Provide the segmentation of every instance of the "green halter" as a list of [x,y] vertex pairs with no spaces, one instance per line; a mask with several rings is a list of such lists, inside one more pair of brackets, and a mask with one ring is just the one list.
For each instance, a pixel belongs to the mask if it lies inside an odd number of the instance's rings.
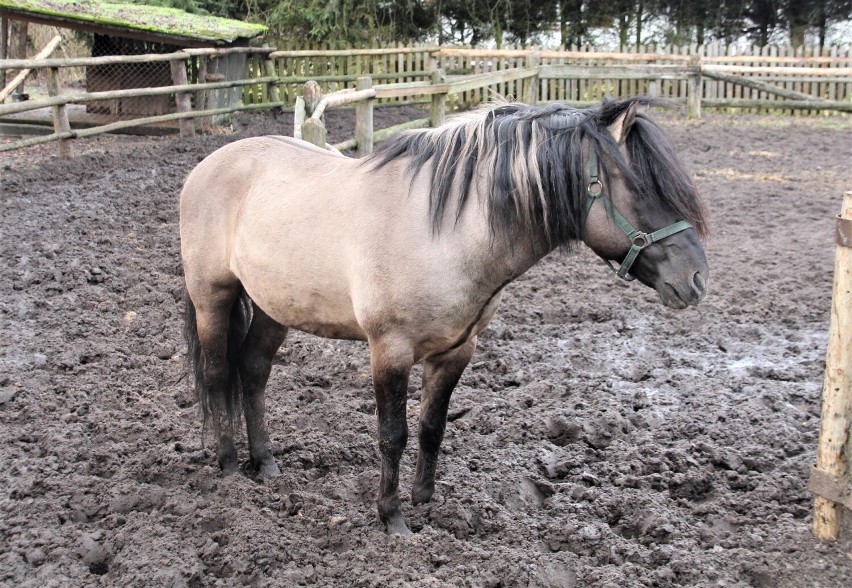
[[624,218],[603,193],[603,185],[598,176],[598,164],[596,151],[590,145],[589,156],[589,183],[587,189],[587,215],[596,200],[601,200],[608,213],[619,227],[627,236],[631,243],[630,249],[620,266],[617,270],[609,260],[604,260],[611,269],[621,278],[628,281],[635,279],[628,272],[642,250],[652,244],[693,226],[688,221],[679,221],[662,229],[649,233],[637,230]]

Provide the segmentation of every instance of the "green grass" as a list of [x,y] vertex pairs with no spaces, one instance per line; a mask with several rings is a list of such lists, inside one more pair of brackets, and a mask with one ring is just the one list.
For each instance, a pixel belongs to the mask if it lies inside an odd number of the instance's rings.
[[0,8],[4,8],[101,24],[128,28],[156,33],[204,40],[224,42],[232,41],[238,38],[251,38],[266,32],[267,26],[217,17],[193,15],[177,9],[143,5],[112,2],[104,0],[0,0]]

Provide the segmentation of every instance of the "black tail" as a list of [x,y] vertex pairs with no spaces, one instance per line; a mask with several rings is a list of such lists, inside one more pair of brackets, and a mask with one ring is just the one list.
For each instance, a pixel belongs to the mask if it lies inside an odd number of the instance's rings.
[[[242,349],[252,318],[252,302],[243,289],[232,306],[228,327],[226,356],[229,369],[229,380],[226,398],[226,407],[228,418],[233,426],[239,423],[242,411],[242,385],[239,373],[239,361]],[[200,341],[198,336],[195,306],[184,288],[184,335],[187,345],[187,369],[194,375],[194,389],[202,411],[203,422],[205,433],[212,409],[205,373]]]

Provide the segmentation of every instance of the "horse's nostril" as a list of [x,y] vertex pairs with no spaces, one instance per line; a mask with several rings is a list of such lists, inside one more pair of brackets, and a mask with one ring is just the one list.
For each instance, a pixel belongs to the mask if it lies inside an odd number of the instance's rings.
[[700,295],[705,292],[705,281],[703,277],[700,272],[696,272],[693,278],[693,282],[695,291]]

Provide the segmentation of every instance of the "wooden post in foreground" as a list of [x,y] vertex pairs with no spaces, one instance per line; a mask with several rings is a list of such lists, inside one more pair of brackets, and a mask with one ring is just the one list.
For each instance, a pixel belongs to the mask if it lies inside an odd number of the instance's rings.
[[[275,60],[269,56],[271,54],[267,54],[262,57],[263,65],[263,75],[267,77],[276,77],[277,75]],[[272,102],[281,102],[281,93],[280,84],[277,82],[267,82],[268,89],[267,92]]]
[[[172,78],[174,85],[187,85],[188,83],[185,61],[180,60],[170,61]],[[191,107],[190,94],[187,92],[176,92],[176,108],[178,113],[191,112]],[[181,137],[195,137],[195,132],[194,122],[188,118],[182,118],[179,122]]]
[[[62,104],[57,106],[52,106],[52,114],[55,133],[63,133],[71,130],[66,105]],[[58,96],[60,93],[59,72],[57,67],[52,67],[47,69],[47,86],[49,97]],[[59,141],[60,158],[68,158],[72,157],[72,143],[70,139],[63,139]]]
[[688,117],[691,119],[697,119],[701,117],[702,80],[700,62],[699,57],[693,56],[690,60],[689,64],[695,68],[696,72],[689,77],[689,86],[687,99],[688,107]]
[[838,216],[836,233],[838,246],[836,252],[832,304],[825,377],[822,401],[819,441],[816,466],[811,473],[809,490],[816,494],[813,528],[815,538],[835,540],[839,538],[841,519],[844,509],[852,509],[852,479],[852,440],[849,435],[852,424],[852,190],[844,193],[841,215]]
[[315,81],[309,81],[304,84],[303,90],[303,94],[305,106],[306,119],[302,127],[302,139],[313,144],[325,149],[326,141],[326,129],[322,120],[312,118],[311,116],[322,98],[320,85]]
[[[363,157],[373,152],[373,107],[374,99],[370,98],[365,100],[361,100],[356,103],[355,112],[355,130],[356,150],[356,157]],[[372,81],[371,77],[358,77],[356,83],[356,88],[358,91],[372,88]]]
[[[433,94],[431,97],[430,122],[430,127],[438,127],[444,124],[446,116],[446,106],[447,94]],[[445,75],[442,69],[434,69],[431,74],[431,83],[434,85],[445,83]]]
[[[534,105],[536,104],[539,91],[539,78],[537,74],[536,76],[523,80],[523,99],[527,104]],[[526,56],[526,62],[525,64],[527,68],[539,68],[541,61],[540,53],[533,53]]]

